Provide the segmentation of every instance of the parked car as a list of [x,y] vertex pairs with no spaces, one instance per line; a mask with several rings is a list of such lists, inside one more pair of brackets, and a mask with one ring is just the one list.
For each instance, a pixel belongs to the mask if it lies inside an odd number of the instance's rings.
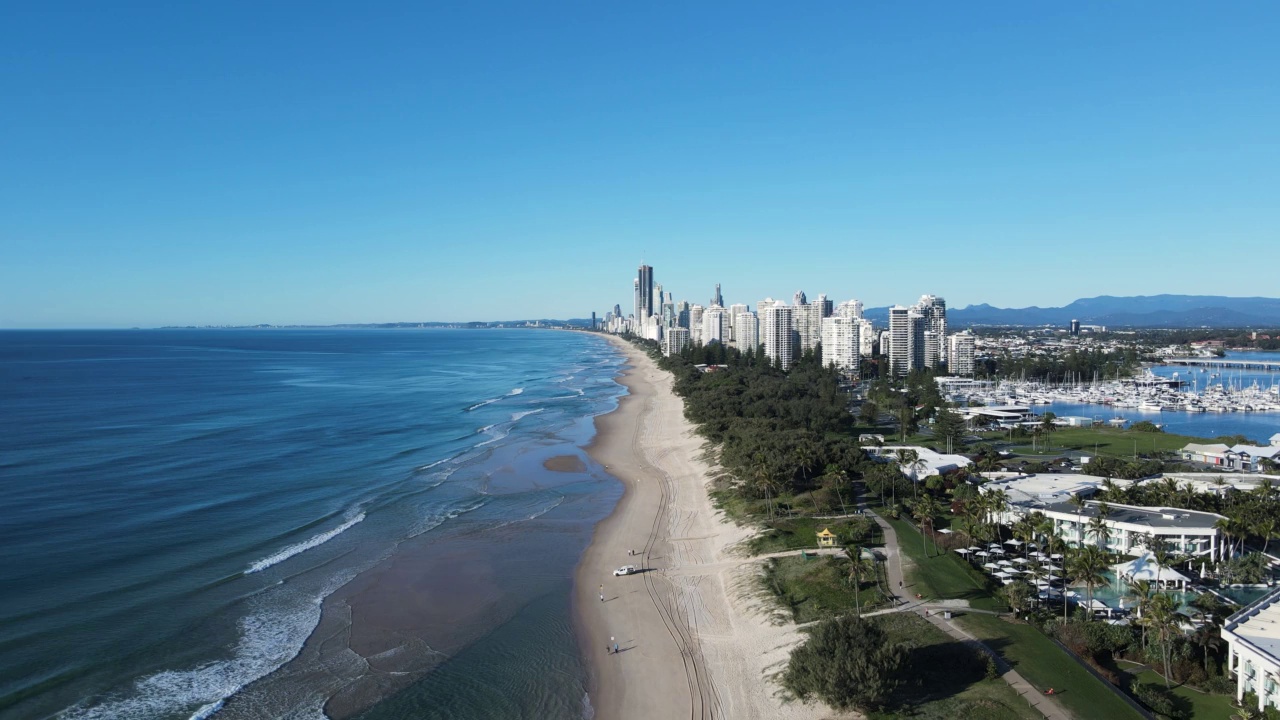
[[619,568],[614,571],[614,576],[621,576],[633,574],[637,572],[637,568],[632,565],[627,565]]

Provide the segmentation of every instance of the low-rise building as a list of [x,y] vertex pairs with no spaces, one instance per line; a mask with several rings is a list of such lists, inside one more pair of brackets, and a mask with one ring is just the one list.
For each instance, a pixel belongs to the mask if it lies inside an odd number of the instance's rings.
[[[1225,517],[1215,513],[1160,507],[1146,507],[1098,502],[1089,500],[1078,509],[1071,502],[1061,502],[1035,508],[1053,521],[1055,534],[1073,546],[1095,545],[1108,551],[1130,555],[1139,555],[1151,549],[1146,544],[1146,536],[1153,536],[1163,541],[1171,551],[1181,555],[1225,559],[1229,550],[1220,540],[1216,523]],[[1101,535],[1092,528],[1092,521],[1100,516],[1106,531]],[[1105,505],[1107,509],[1105,517],[1101,508]]]
[[1236,702],[1240,704],[1247,693],[1254,693],[1258,699],[1258,710],[1262,711],[1268,706],[1280,709],[1280,607],[1280,589],[1249,605],[1227,619],[1221,630],[1221,634],[1228,644],[1228,670],[1236,675],[1237,683]]
[[[972,465],[972,461],[964,455],[939,453],[931,449],[919,446],[883,446],[863,448],[870,456],[884,460],[898,463],[904,475],[913,480],[918,480]],[[915,452],[915,462],[902,462],[900,451]]]

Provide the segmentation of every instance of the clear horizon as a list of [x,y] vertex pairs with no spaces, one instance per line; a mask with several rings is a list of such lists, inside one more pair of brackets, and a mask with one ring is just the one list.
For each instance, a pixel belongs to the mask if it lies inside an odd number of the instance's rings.
[[133,6],[124,10],[87,3],[12,8],[3,27],[0,195],[0,327],[12,329],[474,321],[601,316],[616,303],[629,310],[632,276],[642,261],[677,299],[705,302],[720,281],[727,303],[821,293],[878,308],[936,293],[952,306],[1057,307],[1086,297],[1170,294],[1264,296],[1266,289],[1204,265],[1247,261],[1275,242],[1280,213],[1272,196],[1280,181],[1280,97],[1269,90],[1280,56],[1273,34],[1280,7],[1171,4],[1152,10],[1095,3],[1049,8],[1006,2],[977,7],[933,3],[907,8],[819,4],[800,14],[762,3],[640,6],[486,4],[459,8],[397,4],[356,11],[302,5]]

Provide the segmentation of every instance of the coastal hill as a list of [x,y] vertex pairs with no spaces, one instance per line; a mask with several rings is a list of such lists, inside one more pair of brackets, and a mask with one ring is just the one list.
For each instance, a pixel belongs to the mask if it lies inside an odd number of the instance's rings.
[[[1271,328],[1280,326],[1280,298],[1177,295],[1163,295],[1125,297],[1107,296],[1079,299],[1063,307],[1000,308],[985,304],[948,309],[948,324],[952,327],[979,325],[1017,326],[1068,325],[1073,318],[1084,324],[1117,327],[1169,328],[1214,327],[1220,328],[1263,327]],[[887,323],[888,307],[867,309],[866,316],[880,323]]]

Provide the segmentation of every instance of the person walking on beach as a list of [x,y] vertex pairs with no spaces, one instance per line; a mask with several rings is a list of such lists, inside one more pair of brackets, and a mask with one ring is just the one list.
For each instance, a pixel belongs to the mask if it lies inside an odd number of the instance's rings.
[[604,600],[603,586],[601,583],[600,588],[600,599],[602,603]]

